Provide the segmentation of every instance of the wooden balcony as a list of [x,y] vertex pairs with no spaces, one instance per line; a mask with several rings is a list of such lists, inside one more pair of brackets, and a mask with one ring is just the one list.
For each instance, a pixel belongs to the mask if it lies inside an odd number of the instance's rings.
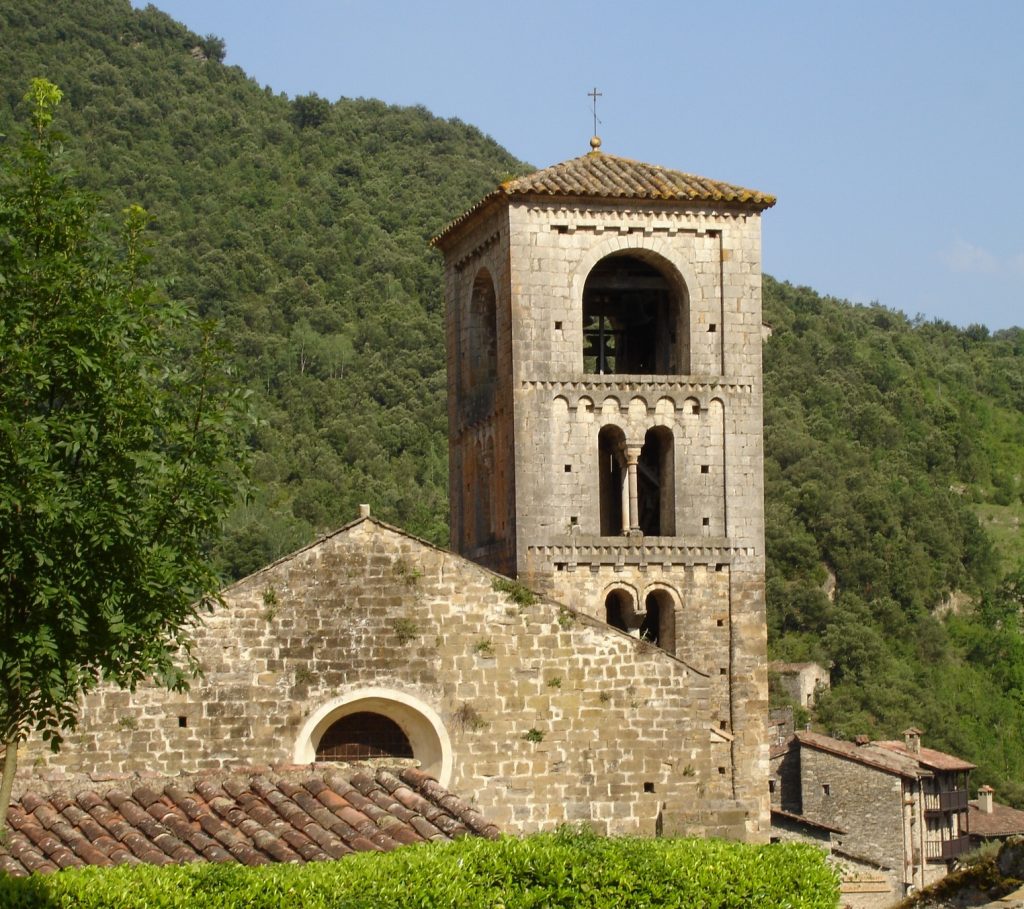
[[969,838],[966,834],[955,838],[946,840],[926,840],[925,846],[927,860],[931,862],[949,861],[958,857],[969,850]]
[[925,810],[929,812],[941,812],[968,811],[968,792],[965,788],[934,793],[925,793],[924,800]]

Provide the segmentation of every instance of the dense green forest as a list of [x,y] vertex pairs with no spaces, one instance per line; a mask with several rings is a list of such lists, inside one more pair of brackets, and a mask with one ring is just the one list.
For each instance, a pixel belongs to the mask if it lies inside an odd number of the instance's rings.
[[[37,0],[0,0],[0,133],[13,133],[22,96],[32,76],[46,76],[67,93],[60,126],[69,135],[68,162],[113,218],[129,203],[143,204],[153,216],[153,269],[165,292],[220,320],[233,348],[233,369],[250,390],[261,422],[252,435],[254,492],[229,518],[219,556],[226,577],[237,577],[355,517],[358,501],[372,502],[375,513],[437,543],[447,541],[447,451],[440,263],[427,238],[503,178],[530,170],[472,126],[368,99],[286,98],[223,63],[224,42],[195,34],[152,7],[134,12],[126,0],[83,0],[55,5]],[[911,723],[926,730],[925,742],[977,761],[974,783],[992,782],[999,798],[1024,804],[1024,548],[1019,527],[1024,513],[1024,333],[913,320],[883,307],[859,307],[765,278],[765,319],[774,330],[765,347],[769,623],[773,657],[831,662],[834,686],[810,720],[836,735],[892,736]]]

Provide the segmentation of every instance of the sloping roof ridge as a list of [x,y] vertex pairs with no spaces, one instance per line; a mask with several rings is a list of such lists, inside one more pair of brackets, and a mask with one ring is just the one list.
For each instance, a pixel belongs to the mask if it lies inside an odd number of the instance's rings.
[[968,801],[969,811],[969,831],[972,835],[987,836],[1000,836],[1024,833],[1024,811],[994,801],[991,814],[981,810],[978,798]]
[[909,750],[904,742],[897,740],[880,740],[871,743],[894,753],[910,758],[929,768],[944,770],[974,770],[977,766],[955,755],[922,746],[917,753]]
[[[335,530],[321,536],[302,547],[284,556],[223,588],[221,592],[225,593],[278,566],[284,564],[318,546],[352,530],[361,525],[368,522],[389,532],[419,544],[445,557],[459,560],[494,579],[517,583],[517,579],[501,574],[451,550],[441,547],[370,515],[361,516]],[[537,600],[561,612],[569,613],[577,620],[602,630],[615,632],[631,641],[637,648],[646,647],[683,666],[689,671],[709,679],[710,674],[653,644],[628,634],[550,597],[539,594],[531,590]]]
[[610,162],[648,170],[658,171],[663,173],[682,176],[688,179],[724,185],[730,185],[689,172],[597,150],[552,165],[530,174],[504,181],[501,185],[509,194],[529,194],[531,190],[521,190],[513,188],[514,184],[538,178],[549,173],[562,171],[575,164],[589,162],[595,165],[604,165],[605,170]]
[[368,522],[439,552],[447,554],[453,553],[409,532],[381,520],[372,515],[361,515],[355,519],[333,530],[321,535],[297,549],[280,557],[245,576],[236,580],[222,588],[222,593],[229,591],[258,576],[278,566],[286,563],[314,548],[352,530],[359,525]]
[[876,743],[861,745],[833,738],[820,733],[801,731],[794,733],[795,739],[802,745],[807,745],[849,760],[904,777],[916,778],[932,776],[930,771],[920,766],[917,762],[897,753],[873,747]]
[[[501,198],[517,196],[566,197],[609,199],[634,199],[654,201],[707,202],[731,205],[744,205],[763,210],[775,205],[776,197],[767,193],[684,171],[596,150],[501,182],[497,187],[444,226],[430,241],[431,246],[443,246],[444,239],[457,228]],[[587,181],[583,178],[595,173],[600,179]]]
[[828,825],[818,821],[813,820],[801,814],[787,811],[773,806],[770,810],[771,815],[778,815],[781,817],[832,833],[846,834],[848,831],[845,829]]

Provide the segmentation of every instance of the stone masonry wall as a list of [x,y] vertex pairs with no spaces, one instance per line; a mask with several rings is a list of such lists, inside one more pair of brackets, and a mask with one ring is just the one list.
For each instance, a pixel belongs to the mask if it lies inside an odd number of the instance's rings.
[[[760,217],[756,212],[631,202],[513,200],[508,210],[516,467],[516,546],[518,576],[598,618],[604,618],[605,598],[612,589],[635,590],[634,607],[642,613],[647,590],[664,587],[676,605],[676,655],[711,676],[713,699],[709,723],[732,736],[720,789],[758,804],[760,831],[768,828],[767,757],[763,714],[767,709],[762,467]],[[669,377],[583,374],[583,291],[589,271],[604,257],[617,253],[643,257],[664,273],[685,299],[689,368]],[[671,431],[674,481],[674,537],[601,537],[597,434],[607,425],[620,428],[628,444],[639,448],[652,426]]]
[[[449,435],[449,494],[452,550],[504,574],[515,575],[514,443],[512,417],[512,364],[509,295],[509,252],[507,218],[501,213],[493,213],[480,226],[478,232],[451,253],[445,275],[447,375]],[[473,396],[479,389],[467,388],[464,375],[469,357],[474,280],[483,275],[489,276],[495,293],[496,361],[497,386],[491,407],[481,408]],[[483,497],[490,514],[490,534],[477,534],[476,514]]]
[[800,747],[800,764],[802,812],[808,819],[847,831],[842,840],[844,850],[860,857],[901,872],[903,867],[903,829],[902,798],[903,786],[901,777],[810,747]]
[[474,803],[494,822],[522,833],[580,820],[605,833],[654,835],[655,829],[743,838],[757,813],[721,791],[707,723],[711,693],[706,676],[650,645],[544,599],[523,607],[495,587],[494,574],[367,518],[239,582],[225,592],[226,605],[205,620],[196,637],[196,651],[206,674],[186,695],[141,688],[134,695],[104,688],[86,698],[79,726],[56,756],[35,740],[26,747],[21,764],[28,774],[151,772],[170,774],[292,761],[309,717],[341,697],[384,688],[433,712],[441,719],[454,762],[449,787]]

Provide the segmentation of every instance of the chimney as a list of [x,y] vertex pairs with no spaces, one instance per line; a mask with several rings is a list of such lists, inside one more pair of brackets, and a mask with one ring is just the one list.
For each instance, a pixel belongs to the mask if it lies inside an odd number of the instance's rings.
[[906,749],[913,754],[920,754],[920,738],[922,731],[914,727],[911,727],[903,731]]
[[854,741],[857,746],[863,746],[869,744],[871,740],[868,735],[861,734],[856,736]]
[[978,809],[985,814],[991,814],[993,811],[993,788],[986,784],[978,789]]
[[368,504],[359,504],[359,518],[368,518],[371,512],[370,505]]

